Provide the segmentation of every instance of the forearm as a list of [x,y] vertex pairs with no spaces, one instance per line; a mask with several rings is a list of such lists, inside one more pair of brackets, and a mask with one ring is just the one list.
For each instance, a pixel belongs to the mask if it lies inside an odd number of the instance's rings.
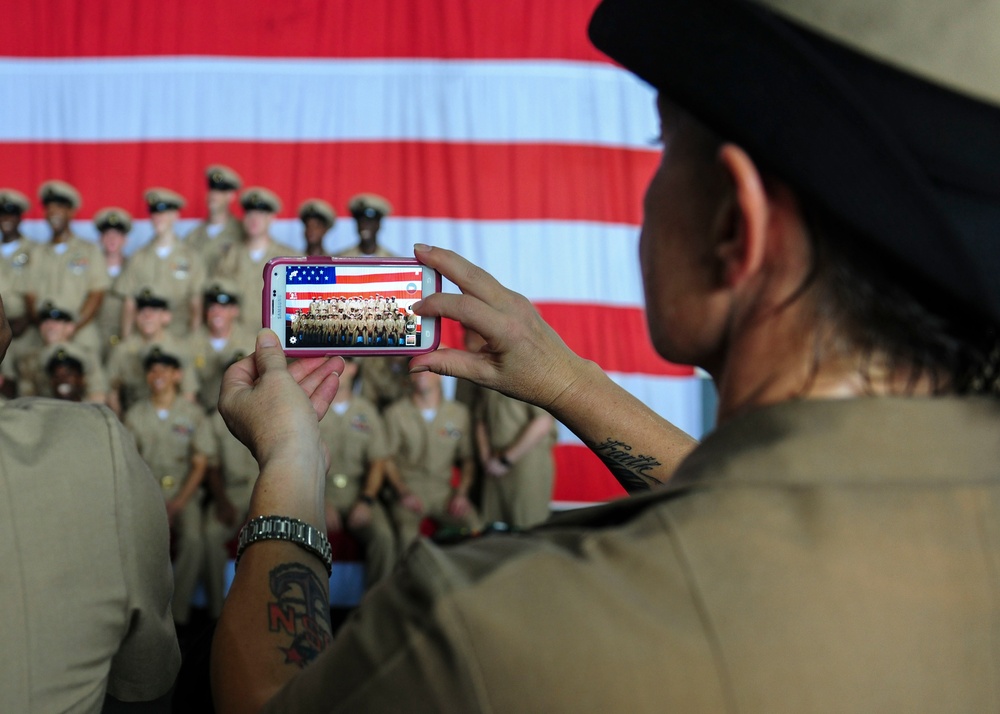
[[214,500],[218,501],[226,498],[224,482],[222,475],[221,468],[216,465],[211,465],[206,467],[205,482],[208,492]]
[[76,325],[77,329],[84,327],[94,319],[100,307],[104,297],[104,291],[92,291],[87,294],[83,306],[81,307],[79,319]]
[[[243,552],[216,632],[212,650],[212,686],[217,709],[221,712],[254,712],[328,645],[332,636],[329,614],[328,574],[320,559],[299,546],[279,540],[269,540],[252,544]],[[323,494],[325,470],[317,457],[311,465],[309,459],[293,458],[273,462],[264,467],[256,484],[250,506],[250,517],[277,515],[301,519],[325,533]]]
[[533,418],[513,442],[506,447],[502,452],[508,461],[516,462],[548,436],[554,424],[554,419],[548,415],[543,415]]
[[178,493],[174,500],[181,506],[186,505],[198,490],[204,480],[206,469],[206,461],[204,457],[196,454],[192,459],[191,468]]
[[36,307],[37,303],[36,294],[28,292],[24,294],[25,315],[31,324],[37,323],[37,318]]
[[362,495],[373,499],[377,498],[385,479],[385,459],[377,459],[370,464],[361,492]]
[[384,462],[384,473],[385,477],[396,492],[399,497],[403,497],[410,492],[394,460],[390,458]]
[[192,333],[196,332],[201,327],[203,320],[204,302],[200,291],[190,299],[190,315],[191,315],[189,327]]
[[481,420],[477,420],[475,426],[474,430],[477,452],[481,462],[485,463],[493,454],[490,446],[488,432],[485,423]]
[[114,384],[111,387],[107,395],[107,399],[106,403],[111,410],[121,419],[122,415],[121,384]]
[[617,385],[595,363],[582,361],[579,376],[549,408],[550,412],[599,456],[622,486],[630,493],[639,492],[661,485],[669,479],[677,467],[696,445],[697,441],[658,415],[629,393]]
[[475,460],[471,457],[463,459],[459,465],[460,476],[459,483],[455,490],[456,495],[467,496],[473,484],[475,476]]

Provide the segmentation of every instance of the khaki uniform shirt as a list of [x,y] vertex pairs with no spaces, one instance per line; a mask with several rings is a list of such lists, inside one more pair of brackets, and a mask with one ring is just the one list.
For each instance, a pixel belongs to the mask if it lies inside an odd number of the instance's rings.
[[[512,464],[507,473],[499,478],[484,476],[482,500],[484,518],[488,520],[500,520],[516,527],[524,527],[538,524],[548,518],[554,479],[554,465],[552,450],[557,438],[557,428],[554,423],[549,434]],[[549,415],[544,409],[512,398],[490,389],[481,389],[478,396],[476,419],[485,424],[492,453],[502,452],[511,446],[534,419]]]
[[240,305],[240,319],[243,324],[259,329],[262,321],[263,270],[266,263],[272,258],[297,255],[295,251],[270,239],[259,260],[254,260],[243,243],[233,244],[225,251],[218,263],[212,277],[228,279],[241,291],[239,295]]
[[23,237],[10,243],[0,243],[0,262],[3,266],[3,282],[2,289],[5,311],[9,318],[21,317],[24,313],[23,294],[29,290],[29,284],[30,270],[33,264],[33,253],[38,244],[25,237]]
[[143,399],[131,407],[124,416],[124,423],[134,435],[139,452],[160,484],[165,499],[169,499],[176,495],[191,469],[192,443],[195,432],[206,416],[199,407],[178,396],[169,410],[162,417],[149,399]]
[[372,593],[322,656],[280,692],[268,711],[547,712],[992,712],[1000,710],[1000,649],[1000,404],[992,399],[871,399],[790,402],[754,411],[724,425],[689,456],[667,488],[559,517],[526,534],[496,535],[449,548],[421,540],[395,575]]
[[213,410],[217,408],[222,378],[226,368],[234,358],[248,355],[254,351],[256,334],[247,327],[234,324],[232,332],[224,347],[220,350],[215,350],[209,331],[203,327],[192,336],[188,343],[191,357],[191,364],[199,385],[198,400],[206,410]]
[[357,499],[363,489],[369,466],[373,462],[389,456],[389,447],[382,419],[374,405],[361,397],[352,397],[347,410],[341,415],[332,407],[319,424],[321,437],[330,452],[330,464],[326,480],[326,500],[341,510],[349,508]]
[[100,334],[102,357],[106,357],[111,348],[120,341],[122,316],[124,304],[124,295],[119,288],[118,284],[122,274],[120,272],[117,277],[110,277],[111,285],[105,293],[99,312],[95,320]]
[[180,656],[170,612],[172,581],[167,520],[159,489],[129,436],[112,413],[104,407],[34,399],[8,401],[0,410],[0,559],[4,573],[0,580],[0,600],[5,605],[0,630],[7,654],[0,672],[0,708],[7,712],[100,712],[106,691],[119,700],[149,701],[167,694],[179,670]]
[[42,244],[34,248],[31,258],[28,279],[30,287],[28,291],[36,296],[36,305],[39,309],[46,301],[51,301],[54,306],[73,312],[75,319],[79,320],[81,310],[89,293],[106,291],[112,283],[108,275],[103,254],[98,245],[73,235],[69,240],[61,244]]
[[209,275],[213,274],[219,261],[230,245],[241,245],[244,239],[245,233],[241,222],[231,215],[223,225],[223,229],[214,236],[210,235],[207,222],[203,222],[186,235],[184,242],[202,256],[202,263]]
[[384,414],[390,451],[403,479],[428,507],[433,504],[438,507],[447,500],[451,492],[452,469],[460,460],[473,457],[473,442],[469,412],[464,406],[452,401],[442,400],[432,421],[427,422],[420,411],[408,397],[392,405]]
[[134,298],[147,288],[155,295],[166,299],[173,317],[167,328],[171,333],[180,336],[189,335],[192,316],[191,301],[203,293],[206,277],[201,257],[196,250],[183,243],[177,243],[166,257],[159,256],[154,245],[150,243],[132,255],[122,274],[118,278],[116,288],[121,295]]
[[121,389],[123,409],[150,395],[142,362],[151,350],[159,346],[164,353],[176,356],[182,364],[182,375],[180,392],[185,395],[198,393],[197,377],[192,365],[190,349],[186,341],[168,334],[161,339],[146,343],[139,334],[132,334],[113,348],[109,355],[107,363],[107,378],[111,389]]

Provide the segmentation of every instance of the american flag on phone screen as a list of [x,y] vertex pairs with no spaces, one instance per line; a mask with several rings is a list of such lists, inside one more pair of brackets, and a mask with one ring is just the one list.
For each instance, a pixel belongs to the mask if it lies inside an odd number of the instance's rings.
[[296,267],[288,266],[286,276],[286,320],[290,320],[295,313],[306,312],[313,301],[339,297],[373,297],[396,298],[397,312],[407,308],[422,297],[422,272],[418,269],[399,270],[394,268],[374,269],[370,267],[346,266],[314,266]]

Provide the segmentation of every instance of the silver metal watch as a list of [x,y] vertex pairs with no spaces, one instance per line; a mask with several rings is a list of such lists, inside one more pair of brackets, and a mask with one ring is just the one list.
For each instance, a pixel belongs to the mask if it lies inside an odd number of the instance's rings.
[[269,515],[256,517],[245,524],[239,533],[236,561],[237,567],[244,550],[251,544],[268,540],[281,540],[296,544],[316,556],[323,562],[328,574],[332,574],[332,550],[326,535],[311,525],[301,520],[282,516]]

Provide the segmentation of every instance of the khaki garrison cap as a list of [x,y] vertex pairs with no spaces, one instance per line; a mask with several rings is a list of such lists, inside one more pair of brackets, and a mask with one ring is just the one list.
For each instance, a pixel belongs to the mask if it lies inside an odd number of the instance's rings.
[[31,204],[25,195],[13,189],[4,188],[0,190],[0,213],[17,214],[21,214],[27,211]]
[[125,210],[118,207],[108,207],[100,210],[95,216],[94,221],[95,227],[101,232],[111,229],[115,229],[127,234],[131,230],[132,224],[132,216]]
[[67,204],[74,209],[78,209],[82,204],[82,200],[78,191],[71,185],[63,181],[52,179],[44,182],[40,187],[38,193],[39,198],[43,205],[52,202],[62,202]]
[[207,167],[205,173],[209,189],[220,190],[237,190],[242,187],[242,179],[234,170],[226,166],[219,164],[215,164]]
[[392,207],[388,200],[381,196],[375,194],[365,193],[354,195],[350,200],[348,206],[349,211],[356,219],[363,216],[371,218],[380,218],[391,215]]
[[178,210],[182,208],[186,205],[186,200],[178,193],[169,189],[160,187],[154,187],[146,190],[144,194],[144,199],[151,213],[159,212],[169,210]]
[[240,203],[244,210],[255,210],[276,213],[280,212],[282,205],[281,200],[271,191],[265,188],[256,186],[245,189],[240,196]]
[[324,221],[332,227],[335,223],[336,219],[336,213],[332,206],[321,199],[314,198],[306,201],[300,205],[298,213],[299,218],[303,221],[310,217],[317,217]]

